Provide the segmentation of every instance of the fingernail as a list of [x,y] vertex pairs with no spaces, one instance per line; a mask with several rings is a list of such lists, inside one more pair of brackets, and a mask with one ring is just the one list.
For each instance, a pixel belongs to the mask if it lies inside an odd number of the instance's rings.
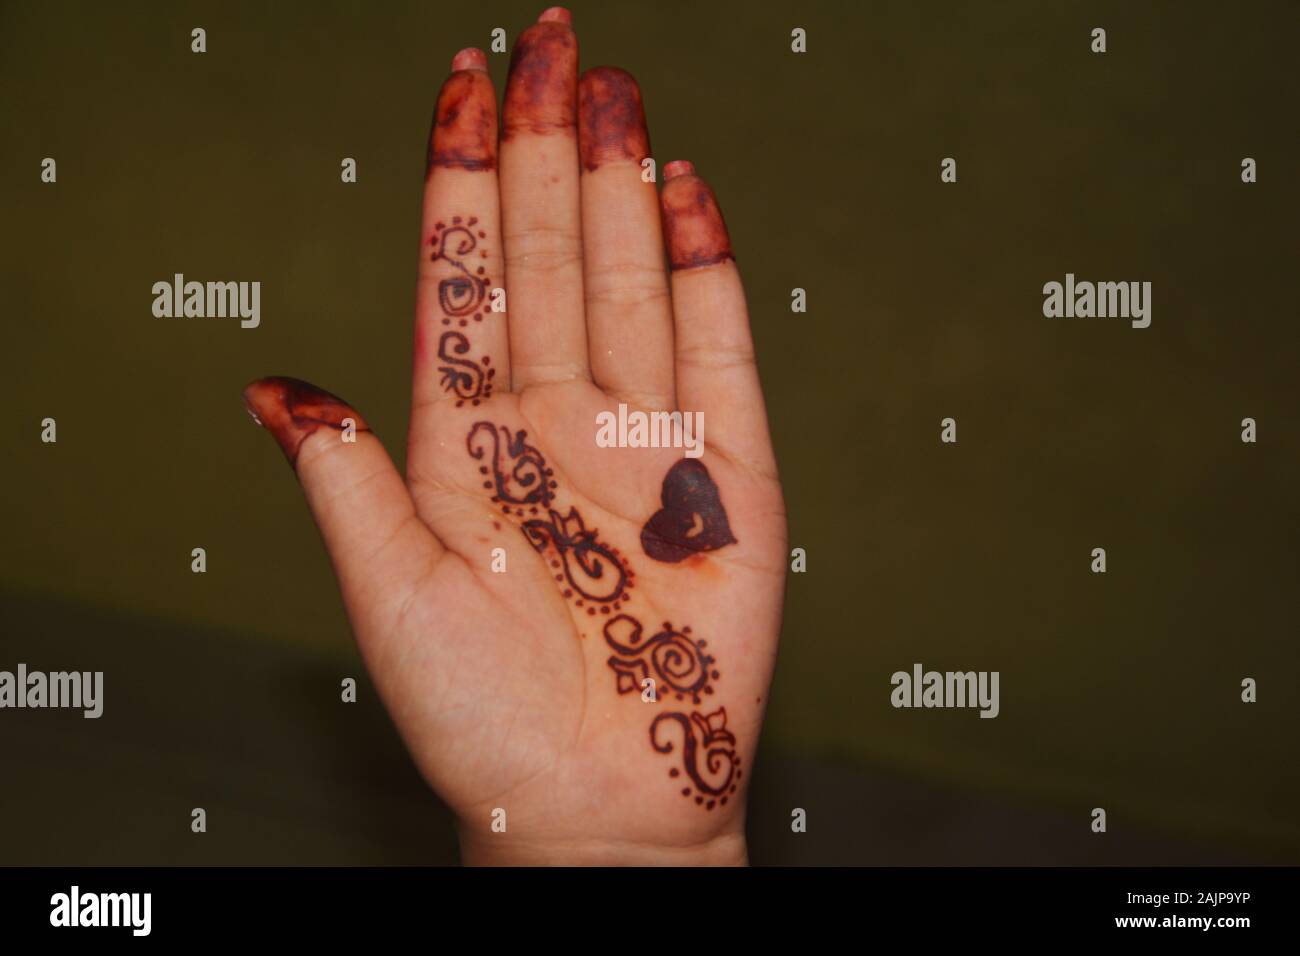
[[322,427],[342,432],[347,427],[344,419],[351,419],[356,432],[369,432],[370,428],[356,411],[344,400],[302,380],[284,377],[268,377],[250,383],[243,391],[245,406],[254,421],[272,433],[292,466],[296,468],[299,451],[305,439]]
[[691,175],[695,174],[695,168],[691,162],[686,160],[671,161],[664,166],[663,171],[664,180],[667,181],[682,175]]
[[589,172],[608,162],[622,160],[638,164],[650,153],[648,137],[640,92],[636,82],[626,71],[611,67],[598,67],[587,71],[579,82],[579,142],[583,167]]
[[665,178],[679,177],[674,181],[666,182],[661,195],[662,220],[671,269],[675,271],[708,266],[734,259],[726,227],[712,190],[704,180],[697,177],[681,178],[684,174],[693,172],[693,167],[670,174],[665,166]]
[[475,69],[480,70],[487,70],[487,57],[483,50],[471,47],[459,51],[453,58],[451,66],[452,71],[459,71]]
[[543,11],[538,18],[538,22],[555,22],[570,25],[572,24],[572,15],[570,11],[564,7],[560,6],[553,6]]

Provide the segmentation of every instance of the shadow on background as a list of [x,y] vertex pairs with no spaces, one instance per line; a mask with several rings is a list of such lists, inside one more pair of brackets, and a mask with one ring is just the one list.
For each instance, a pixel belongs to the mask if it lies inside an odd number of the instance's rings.
[[[1295,224],[1300,217],[1294,2],[1257,2],[1238,15],[1216,2],[581,2],[573,3],[583,66],[623,65],[641,81],[656,160],[692,159],[720,197],[743,278],[789,514],[791,545],[807,550],[808,573],[793,574],[750,814],[756,862],[1132,863],[1300,860],[1300,657],[1295,608],[1300,569],[1300,423],[1296,381]],[[416,256],[429,116],[453,53],[504,28],[512,41],[546,2],[236,3],[0,4],[0,279],[7,311],[1,426],[0,666],[107,671],[107,717],[0,711],[0,862],[409,862],[456,859],[447,816],[416,775],[362,673],[327,556],[291,472],[243,410],[239,389],[261,374],[301,376],[353,401],[402,467],[408,418]],[[937,670],[999,670],[1001,716],[892,709],[889,676],[918,662]],[[1153,324],[1044,318],[1041,287],[1070,271],[1083,279],[1153,282]],[[262,325],[153,317],[151,287],[172,276],[262,282]],[[1095,840],[1086,827],[1092,807],[1106,807],[1111,831]],[[343,675],[363,684],[358,705],[337,701]],[[809,833],[788,834],[791,807],[809,809]],[[209,810],[207,837],[189,833],[191,807]],[[957,419],[959,443],[940,444],[939,422]],[[1090,551],[1107,548],[1109,572],[1089,573]],[[1090,30],[1108,29],[1108,53],[1090,53]],[[40,182],[41,158],[58,159],[58,183]],[[190,29],[207,29],[208,53],[190,53]],[[1239,441],[1245,415],[1259,421],[1259,443]],[[808,53],[790,51],[791,27],[807,29]],[[1242,157],[1258,160],[1259,182],[1241,183]],[[341,158],[357,159],[358,182],[340,183]],[[38,440],[45,417],[58,419],[58,444]],[[207,549],[209,572],[190,573],[193,547]],[[942,158],[958,160],[958,182],[939,182]],[[1258,703],[1240,701],[1242,678],[1259,681]],[[791,313],[793,288],[807,290],[808,312]],[[500,91],[508,55],[488,63]]]
[[[0,797],[0,865],[315,865],[458,864],[452,815],[421,781],[357,659],[333,661],[298,647],[105,612],[0,590],[7,613],[0,660],[48,672],[74,659],[83,670],[105,670],[104,715],[92,721],[73,711],[6,711],[0,721],[0,749],[8,771]],[[768,749],[758,760],[752,786],[749,829],[754,864],[1061,865],[1282,862],[1283,853],[1211,847],[1116,821],[1104,838],[1089,833],[1085,819],[935,785],[891,772],[791,757]],[[340,701],[340,680],[356,676],[359,694],[355,705]],[[806,809],[810,828],[797,836],[789,828],[791,808]],[[191,810],[207,810],[208,833],[191,833]]]

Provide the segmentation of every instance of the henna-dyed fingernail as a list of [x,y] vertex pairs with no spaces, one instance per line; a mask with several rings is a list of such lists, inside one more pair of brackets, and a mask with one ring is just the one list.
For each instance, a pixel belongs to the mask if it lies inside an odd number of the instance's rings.
[[675,271],[711,265],[734,258],[723,217],[710,187],[690,169],[679,169],[669,175],[668,168],[676,164],[670,163],[665,169],[665,183],[661,196],[661,202],[664,233],[671,269]]
[[452,71],[458,71],[474,69],[481,70],[487,70],[487,57],[483,50],[471,47],[461,50],[454,56],[451,66]]
[[344,400],[304,381],[286,377],[268,377],[253,382],[244,389],[243,396],[247,408],[254,421],[271,431],[295,470],[299,451],[307,437],[322,427],[343,431],[344,419],[352,418],[356,432],[369,432],[370,428],[357,412]]
[[596,67],[585,72],[579,83],[579,141],[581,158],[585,170],[592,171],[610,161],[629,160],[638,164],[650,153],[648,135],[640,92],[636,80],[625,71],[612,67]]
[[575,35],[565,22],[551,20],[537,23],[525,30],[515,42],[503,106],[503,140],[519,133],[551,134],[556,133],[574,135],[576,126],[577,82],[577,44]]
[[663,169],[663,175],[665,182],[681,175],[688,175],[695,174],[695,168],[691,162],[687,160],[676,160],[666,164]]
[[[430,135],[426,175],[435,167],[457,168],[474,171],[489,171],[495,169],[497,152],[497,122],[495,93],[489,76],[481,66],[453,72],[440,90]],[[457,60],[469,53],[483,57],[482,51],[468,50],[457,55]]]
[[539,15],[538,22],[555,22],[567,25],[571,25],[572,21],[572,13],[567,9],[561,6],[553,6],[545,10]]

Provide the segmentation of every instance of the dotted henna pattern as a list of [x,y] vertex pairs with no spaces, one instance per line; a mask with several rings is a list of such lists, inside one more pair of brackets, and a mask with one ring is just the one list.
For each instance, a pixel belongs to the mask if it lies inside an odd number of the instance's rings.
[[491,396],[495,372],[487,355],[476,360],[468,355],[473,350],[468,336],[458,329],[465,329],[473,322],[483,322],[489,280],[482,265],[474,267],[474,252],[480,259],[486,257],[487,251],[478,246],[487,233],[477,228],[478,218],[455,216],[450,223],[436,222],[430,242],[433,248],[431,261],[444,261],[456,271],[450,276],[439,281],[438,302],[443,315],[440,323],[446,328],[440,336],[437,351],[442,388],[456,396],[458,408],[468,402],[476,406]]
[[[714,693],[713,682],[720,676],[704,640],[693,637],[690,627],[676,628],[667,620],[649,638],[641,621],[624,610],[631,600],[635,576],[617,549],[600,540],[596,528],[588,528],[575,506],[565,514],[552,506],[559,486],[542,453],[527,442],[527,432],[481,420],[473,425],[465,440],[470,457],[480,462],[482,485],[501,512],[515,520],[533,549],[546,556],[564,597],[591,615],[608,616],[601,630],[612,655],[606,661],[615,678],[615,691],[620,695],[655,689],[640,698],[661,705],[688,702],[697,706]],[[656,753],[679,755],[667,775],[681,783],[679,793],[707,811],[724,805],[737,790],[743,774],[734,736],[727,729],[725,707],[709,713],[679,711],[670,707],[655,715],[649,727],[650,746]]]
[[616,550],[600,542],[595,529],[586,529],[581,515],[572,507],[566,517],[551,509],[548,518],[526,520],[522,527],[527,538],[538,552],[552,555],[551,564],[558,582],[569,585],[564,590],[565,598],[578,595],[577,605],[583,606],[584,601],[593,603],[587,606],[587,613],[595,615],[597,608],[605,615],[620,609],[631,587],[630,576]]

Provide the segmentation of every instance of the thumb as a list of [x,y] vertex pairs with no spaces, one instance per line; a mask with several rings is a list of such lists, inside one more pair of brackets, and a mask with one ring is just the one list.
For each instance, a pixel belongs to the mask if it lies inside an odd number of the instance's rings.
[[256,380],[244,389],[245,404],[255,421],[272,432],[298,476],[333,563],[354,627],[359,621],[372,619],[376,608],[396,607],[443,553],[442,545],[416,514],[410,494],[386,452],[362,417],[345,401],[306,382],[292,378],[274,377]]

